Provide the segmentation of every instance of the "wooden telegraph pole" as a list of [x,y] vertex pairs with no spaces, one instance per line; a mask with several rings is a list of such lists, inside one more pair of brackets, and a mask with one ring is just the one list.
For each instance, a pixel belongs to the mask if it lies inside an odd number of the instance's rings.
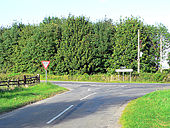
[[162,50],[162,34],[160,37],[160,71],[162,74],[162,57],[163,59]]
[[138,28],[138,61],[137,59],[138,63],[138,73],[140,73],[140,30]]

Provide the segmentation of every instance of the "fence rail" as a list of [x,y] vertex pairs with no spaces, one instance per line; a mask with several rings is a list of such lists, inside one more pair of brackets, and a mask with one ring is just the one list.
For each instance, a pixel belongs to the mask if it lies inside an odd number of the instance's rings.
[[14,80],[0,81],[0,86],[7,86],[8,87],[17,85],[16,86],[24,85],[24,86],[36,83],[40,83],[40,76],[38,73],[37,75],[33,77],[29,77],[25,75],[24,75],[23,79]]

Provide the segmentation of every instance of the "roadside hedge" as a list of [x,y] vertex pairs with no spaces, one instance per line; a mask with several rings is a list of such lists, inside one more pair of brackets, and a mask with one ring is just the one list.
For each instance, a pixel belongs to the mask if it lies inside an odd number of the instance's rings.
[[[70,14],[67,18],[50,17],[46,18],[38,25],[26,25],[16,22],[10,27],[0,27],[0,73],[18,73],[18,72],[35,74],[41,74],[44,70],[41,61],[46,60],[50,60],[51,62],[48,68],[49,74],[59,75],[92,74],[114,74],[116,69],[126,65],[126,68],[131,68],[137,71],[137,44],[138,38],[137,33],[139,28],[141,32],[140,37],[140,49],[143,54],[141,58],[141,72],[152,73],[156,73],[159,69],[160,47],[159,49],[160,35],[163,35],[163,49],[166,49],[170,41],[170,34],[167,29],[163,24],[155,25],[150,25],[144,24],[144,22],[141,18],[130,16],[132,17],[120,18],[120,21],[115,22],[110,19],[105,18],[104,20],[100,20],[94,23],[90,21],[90,19],[83,16],[76,17]],[[154,76],[156,80],[163,79],[163,77],[159,78],[159,73],[158,76]],[[147,76],[143,76],[147,80]]]

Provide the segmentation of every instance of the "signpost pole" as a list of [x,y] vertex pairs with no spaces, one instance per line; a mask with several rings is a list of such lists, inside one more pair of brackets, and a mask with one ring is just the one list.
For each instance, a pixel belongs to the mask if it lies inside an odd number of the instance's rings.
[[117,69],[115,70],[118,74],[118,81],[119,79],[119,73],[122,72],[123,74],[123,82],[125,80],[124,76],[124,72],[130,72],[130,83],[131,81],[131,72],[133,72],[133,69]]
[[47,82],[47,69],[45,70],[46,74],[46,84]]

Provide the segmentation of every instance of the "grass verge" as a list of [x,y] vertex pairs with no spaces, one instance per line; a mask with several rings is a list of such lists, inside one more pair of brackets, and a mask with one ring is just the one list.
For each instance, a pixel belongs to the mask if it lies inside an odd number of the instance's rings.
[[62,92],[67,91],[67,89],[58,86],[51,83],[41,83],[39,84],[34,86],[30,86],[27,88],[16,88],[12,90],[8,90],[4,91],[0,90],[0,113],[7,112],[25,105],[41,100],[55,95]]
[[156,91],[139,98],[134,100],[129,103],[123,112],[121,118],[120,117],[120,122],[122,126],[122,128],[170,128],[170,89],[168,90],[162,90]]
[[[61,81],[81,81],[96,82],[113,83],[170,83],[170,74],[165,74],[167,73],[162,74],[158,73],[153,74],[151,73],[142,73],[140,74],[132,75],[131,81],[130,82],[130,78],[129,74],[124,76],[124,82],[123,80],[123,76],[121,75],[119,75],[119,81],[118,79],[118,75],[114,74],[114,75],[103,74],[99,74],[87,75],[89,74],[79,75],[48,75],[48,80]],[[46,80],[45,75],[41,75],[41,80]]]

